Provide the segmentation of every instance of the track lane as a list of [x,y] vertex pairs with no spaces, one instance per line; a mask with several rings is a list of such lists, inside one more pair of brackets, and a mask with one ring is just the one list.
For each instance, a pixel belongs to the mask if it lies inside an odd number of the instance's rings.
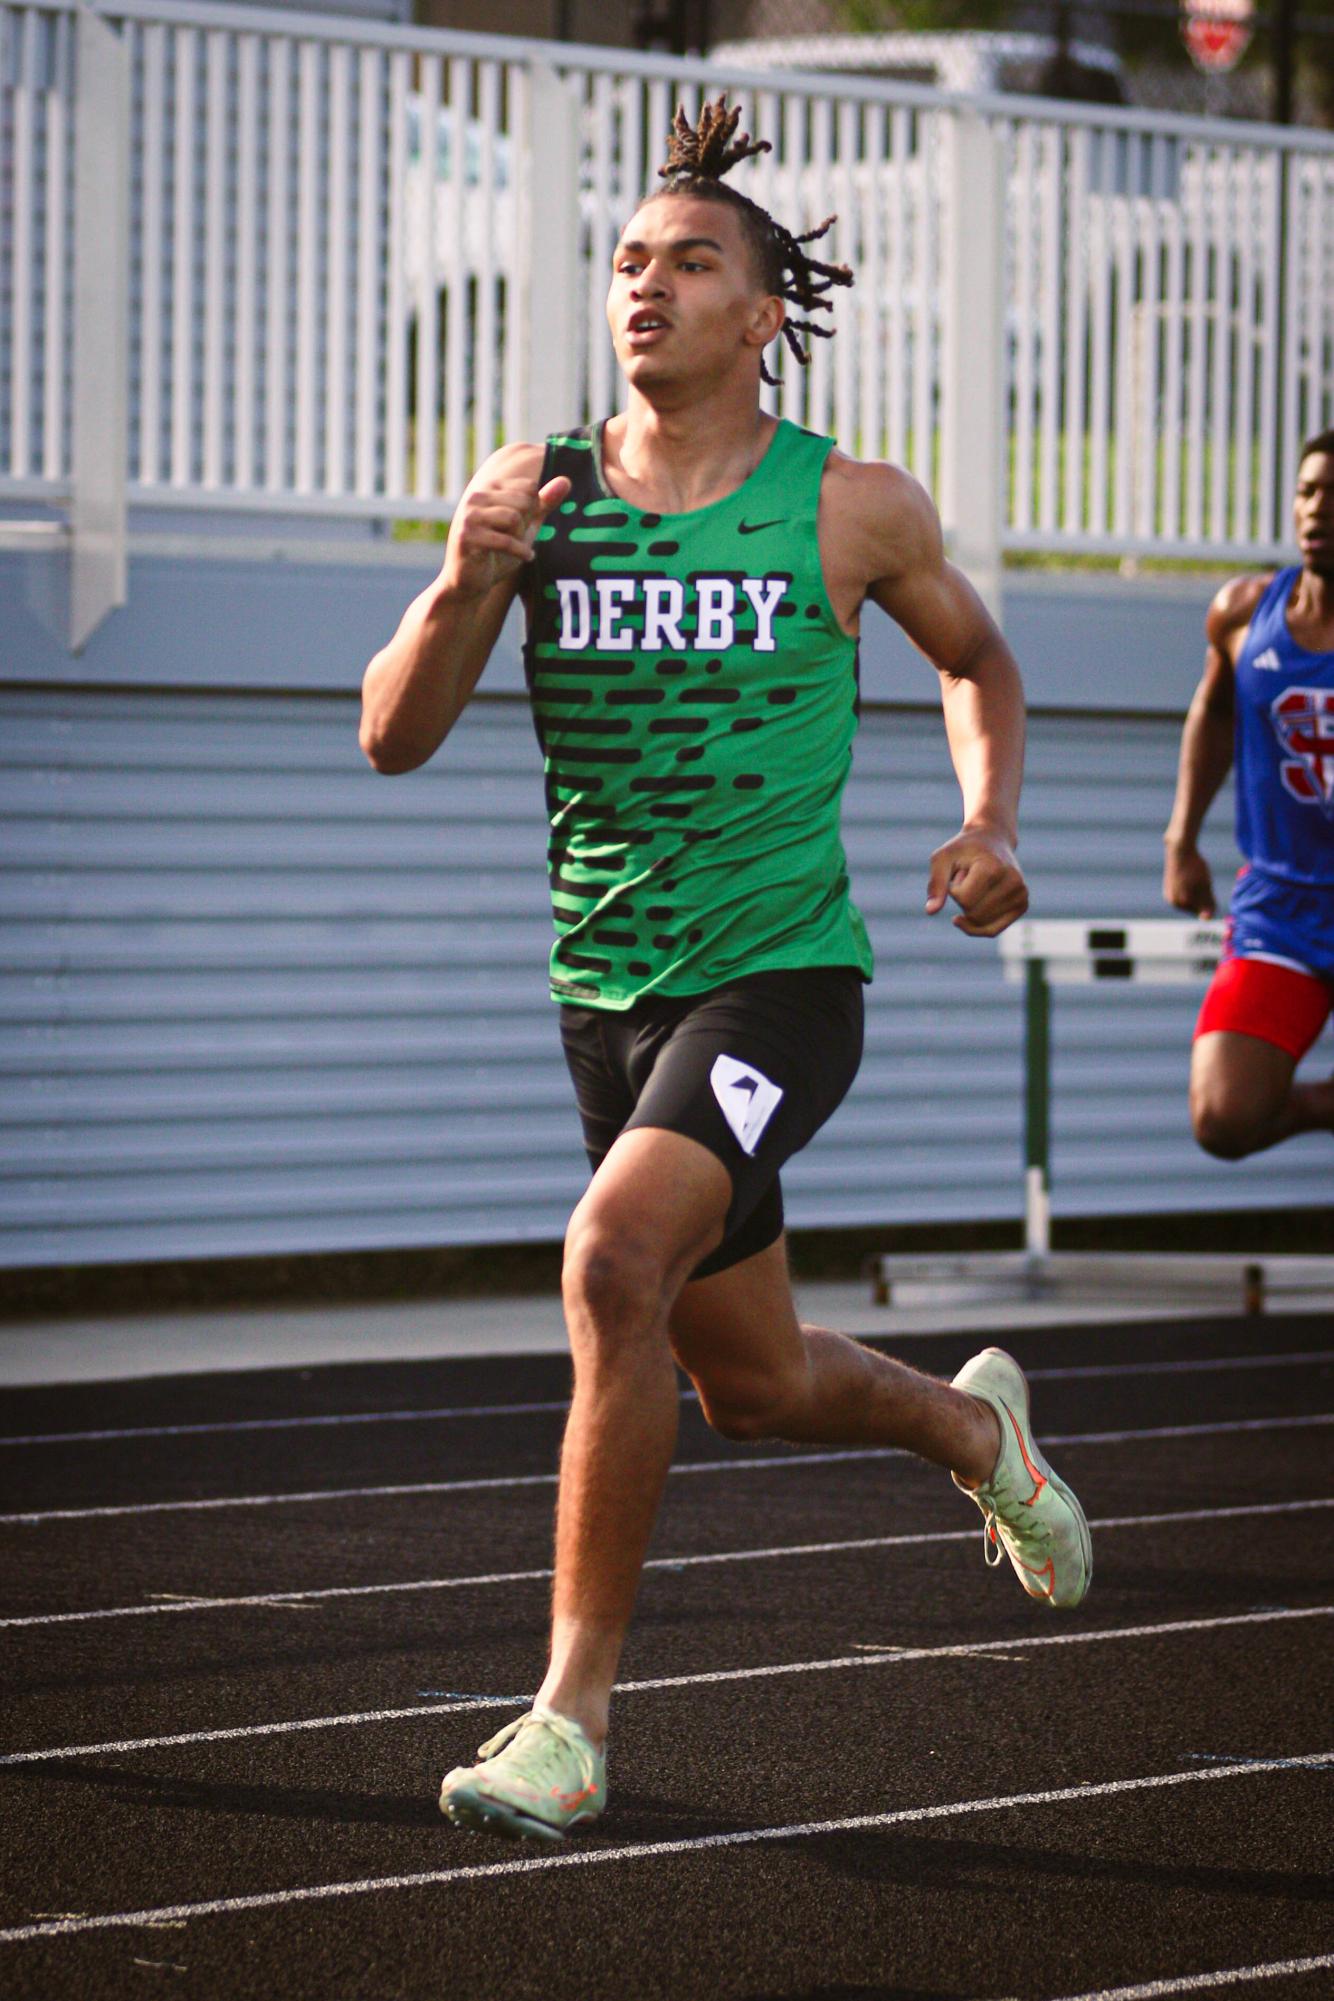
[[[1249,1717],[1250,1737],[1236,1777],[1214,1786],[1227,1767],[1188,1755],[1201,1749],[1199,1725],[1164,1698],[1174,1676],[1189,1665],[1229,1691],[1246,1668],[1235,1634],[1146,1642],[1138,1679],[1152,1677],[1160,1698],[1121,1707],[1114,1744],[1089,1710],[1087,1674],[1066,1655],[1047,1662],[1041,1697],[1070,1720],[1059,1739],[1032,1743],[996,1726],[993,1681],[972,1662],[940,1661],[908,1671],[920,1679],[884,1707],[862,1675],[818,1689],[719,1688],[700,1728],[697,1700],[687,1692],[625,1707],[618,1726],[615,1816],[588,1834],[575,1856],[738,1836],[725,1854],[633,1855],[636,1943],[643,1943],[638,1916],[681,1894],[698,1911],[723,1892],[754,1917],[733,1926],[734,1944],[754,1976],[775,1943],[755,1898],[773,1869],[748,1851],[754,1829],[815,1821],[888,1818],[886,1825],[799,1836],[800,1864],[781,1873],[784,1922],[846,1951],[847,1937],[828,1938],[829,1895],[860,1882],[897,1957],[904,1903],[924,1894],[935,1910],[937,1952],[942,1905],[962,1925],[1002,1874],[1012,1896],[1045,1854],[1065,1895],[1138,1885],[1140,1917],[1180,1913],[1183,1899],[1214,1906],[1229,1896],[1249,1912],[1284,1909],[1293,1928],[1304,1907],[1330,1909],[1318,1851],[1282,1866],[1255,1810],[1272,1797],[1290,1817],[1298,1800],[1315,1809],[1329,1785],[1290,1761],[1315,1752],[1297,1692],[1275,1679]],[[520,1855],[450,1831],[435,1813],[431,1792],[439,1765],[461,1748],[426,1718],[416,1741],[369,1739],[329,1752],[316,1744],[269,1746],[259,1767],[221,1746],[213,1756],[91,1763],[57,1787],[60,1820],[77,1827],[94,1814],[103,1839],[78,1855],[77,1894],[58,1909],[171,1909],[207,1881],[207,1897],[272,1895],[328,1882],[479,1868],[503,1870]],[[448,1892],[463,1908],[442,1910],[438,1886],[421,1885],[407,1914],[361,1916],[360,1947],[392,1926],[454,1946],[522,1926],[526,1907],[552,1925],[551,1884],[537,1907],[516,1898],[512,1879],[453,1877]],[[1077,1796],[1041,1811],[1008,1809],[1016,1824],[995,1833],[949,1826],[959,1801],[1065,1789]],[[896,1815],[939,1814],[943,1851],[884,1844]],[[1186,1773],[1131,1816],[1090,1789]],[[336,1993],[339,1960],[324,1910],[301,1930]],[[1207,1791],[1245,1789],[1246,1815],[1230,1802],[1218,1826],[1202,1828],[1198,1802]],[[574,1909],[621,1933],[600,1893],[578,1892]],[[679,1922],[673,1987],[654,1984],[632,1992],[684,1994]],[[109,1867],[118,1888],[150,1887],[148,1900],[107,1900]],[[71,1888],[71,1850],[54,1842],[48,1859]],[[546,1991],[558,1996],[580,1991],[548,1966]],[[615,1993],[612,1958],[590,1992]],[[863,1975],[888,1966],[883,1948],[858,1963]],[[920,1728],[923,1696],[937,1724],[928,1745]],[[309,1866],[312,1839],[328,1869],[313,1880]],[[29,1909],[53,1908],[33,1881]],[[781,1761],[771,1754],[776,1737],[797,1753]],[[783,1991],[736,1985],[734,1974],[720,1992]],[[1172,1802],[1177,1791],[1192,1796],[1184,1814]],[[937,1990],[976,1995],[975,1985]]]
[[[121,1441],[324,1429],[379,1424],[461,1422],[497,1417],[546,1416],[567,1408],[567,1397],[552,1399],[287,1416],[247,1418],[0,1436],[0,1449],[117,1443]],[[1030,1382],[1111,1380],[1119,1377],[1190,1376],[1236,1371],[1283,1369],[1295,1367],[1324,1369],[1334,1364],[1334,1348],[1267,1354],[1252,1353],[1178,1359],[1031,1367],[1027,1372]],[[694,1391],[681,1391],[682,1404],[698,1401]]]
[[[558,1357],[496,1363],[391,1364],[354,1371],[363,1402],[400,1411],[417,1391],[423,1405],[456,1409],[473,1399],[484,1406],[542,1403],[542,1409],[504,1417],[425,1424],[318,1426],[302,1431],[192,1434],[0,1452],[0,1514],[53,1508],[224,1499],[230,1494],[385,1484],[384,1465],[390,1459],[395,1483],[494,1477],[499,1451],[509,1472],[519,1476],[548,1476],[556,1464],[569,1378],[568,1364]],[[1204,1397],[1218,1420],[1334,1409],[1334,1363],[1315,1360],[1267,1373],[1262,1369],[1207,1370],[1203,1378],[1156,1372],[1115,1377],[1038,1379],[1034,1414],[1040,1434],[1190,1422]],[[188,1411],[200,1421],[219,1416],[219,1406],[242,1419],[338,1415],[338,1411],[311,1412],[310,1403],[328,1403],[315,1384],[277,1371],[243,1391],[233,1376],[174,1379]],[[1127,1366],[1123,1345],[1095,1329],[1054,1344],[1045,1330],[1005,1336],[1025,1364],[1040,1368]],[[1238,1323],[1232,1322],[1222,1356],[1201,1352],[1198,1339],[1175,1347],[1170,1327],[1153,1346],[1141,1340],[1128,1363],[1238,1359]],[[905,1345],[903,1359],[947,1376],[985,1341],[977,1335]],[[709,1431],[695,1406],[682,1406],[681,1459],[745,1456]],[[80,1386],[78,1395],[46,1392],[31,1412],[33,1430],[78,1429],[75,1418],[90,1409]],[[111,1414],[168,1417],[167,1386],[157,1384],[152,1400],[108,1396]],[[1329,1325],[1314,1316],[1305,1331],[1317,1356],[1329,1350]],[[1281,1352],[1301,1350],[1285,1321]],[[13,1417],[4,1426],[7,1437],[23,1435]],[[5,1406],[17,1414],[24,1405],[10,1393]],[[199,1402],[204,1385],[213,1390],[210,1404]],[[1251,1342],[1250,1359],[1266,1344]],[[143,1386],[109,1385],[108,1392]]]
[[[542,1568],[550,1561],[552,1486],[369,1497],[262,1511],[262,1520],[243,1509],[22,1524],[0,1531],[0,1618],[33,1617],[146,1601],[157,1592],[192,1598],[393,1582],[435,1575]],[[771,1543],[775,1506],[788,1524],[783,1540],[826,1540],[830,1522],[854,1535],[976,1527],[975,1512],[940,1473],[906,1456],[822,1461],[759,1447],[754,1456],[779,1462],[771,1471],[699,1473],[669,1481],[653,1553],[706,1552]],[[1052,1448],[1058,1468],[1072,1481],[1090,1513],[1121,1515],[1199,1506],[1202,1496],[1224,1507],[1273,1500],[1277,1484],[1295,1500],[1329,1493],[1330,1427],[1298,1425],[1267,1432],[1164,1434],[1159,1439]]]
[[[1037,1967],[1025,2001],[1119,1980],[1317,1950],[1330,1925],[1327,1778],[1290,1767],[1123,1798],[1113,1814],[1075,1798],[1028,1817],[996,1808],[998,1835],[925,1822],[659,1857],[630,1896],[595,1866],[511,1880],[498,1907],[492,1878],[411,1892],[394,1918],[386,1896],[286,1912],[251,1910],[170,1931],[33,1941],[18,1948],[30,1994],[73,1991],[117,2001],[131,1981],[182,1981],[208,1999],[284,1996],[428,1995],[465,1974],[479,1995],[519,1994],[538,1977],[544,1998],[852,1994],[1013,1995],[1015,1963]],[[612,1814],[590,1843],[672,1842],[781,1822],[891,1812],[1017,1790],[1103,1782],[1309,1750],[1314,1678],[1331,1658],[1322,1617],[1038,1647],[1066,1626],[1024,1603],[1010,1574],[982,1575],[974,1514],[929,1470],[903,1460],[677,1483],[665,1508],[657,1549],[709,1555],[784,1533],[845,1542],[935,1523],[963,1538],[944,1545],[827,1551],[754,1565],[706,1564],[650,1574],[624,1675],[649,1682],[817,1652],[921,1643],[929,1657],[628,1694],[617,1711]],[[446,1828],[432,1802],[440,1768],[471,1749],[496,1712],[427,1714],[420,1690],[521,1691],[536,1673],[546,1584],[541,1577],[429,1611],[377,1600],[152,1619],[162,1643],[85,1627],[6,1633],[7,1651],[29,1681],[20,1721],[61,1727],[36,1743],[105,1744],[105,1719],[268,1718],[384,1700],[386,1686],[403,1688],[407,1717],[358,1729],[108,1753],[0,1774],[30,1909],[69,1907],[114,1884],[174,1874],[186,1896],[309,1880],[312,1855],[351,1875],[438,1870]],[[170,1517],[40,1527],[57,1572],[51,1602],[80,1603],[121,1556],[147,1589],[167,1589],[189,1568],[253,1578],[276,1565],[277,1586],[378,1572],[426,1549],[548,1556],[550,1491],[496,1513],[493,1496],[339,1503],[281,1531],[220,1533],[221,1517],[193,1516],[187,1544]],[[1313,1601],[1328,1577],[1327,1528],[1314,1510],[1295,1530],[1211,1519],[1103,1536],[1085,1627]],[[1327,1436],[1290,1429],[1262,1449],[1256,1433],[1069,1449],[1058,1460],[1096,1513],[1329,1496]],[[1115,1378],[1067,1384],[1078,1419],[1102,1419]],[[1219,1377],[1266,1381],[1249,1370],[1212,1372],[1195,1410],[1211,1415]],[[1176,1810],[1229,1787],[1256,1806]],[[1034,1893],[1052,1917],[1032,1961]],[[532,1940],[561,1942],[534,1962]]]

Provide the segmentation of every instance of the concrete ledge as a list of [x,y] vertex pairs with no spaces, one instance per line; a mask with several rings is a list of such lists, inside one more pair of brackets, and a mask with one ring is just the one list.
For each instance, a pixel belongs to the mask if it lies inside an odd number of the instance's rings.
[[[545,1296],[281,1309],[255,1309],[16,1322],[0,1329],[0,1385],[14,1387],[374,1361],[385,1362],[565,1352],[566,1342],[559,1297]],[[875,1305],[867,1283],[815,1283],[796,1287],[802,1317],[865,1338],[977,1333],[984,1335],[1031,1328],[1244,1315],[1236,1261],[1199,1258],[1060,1258],[1061,1283],[1045,1296],[914,1298],[890,1307]],[[1267,1310],[1275,1314],[1334,1310],[1334,1259],[1265,1258]]]
[[[357,540],[304,546],[276,533],[273,539],[157,537],[131,544],[129,602],[101,625],[76,659],[64,644],[68,556],[48,547],[0,548],[0,629],[6,636],[3,677],[12,683],[54,686],[196,687],[220,690],[356,694],[365,662],[391,634],[407,604],[438,572],[440,544]],[[1124,578],[1111,572],[1006,571],[1004,627],[1025,674],[1030,707],[1153,714],[1183,714],[1201,669],[1204,613],[1218,583],[1217,574]],[[861,653],[862,692],[866,702],[919,706],[937,701],[936,674],[893,623],[872,608],[866,613]],[[510,615],[482,684],[482,693],[522,693],[521,614]]]

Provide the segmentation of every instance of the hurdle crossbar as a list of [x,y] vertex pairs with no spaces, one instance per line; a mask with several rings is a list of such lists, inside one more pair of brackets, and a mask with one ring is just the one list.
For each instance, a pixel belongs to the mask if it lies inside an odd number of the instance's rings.
[[1025,1065],[1024,1180],[1025,1250],[1031,1267],[1040,1266],[1050,1255],[1051,1196],[1050,1025],[1052,986],[1114,980],[1135,985],[1191,984],[1209,978],[1217,966],[1224,947],[1224,924],[1191,920],[1024,920],[1002,933],[998,941],[1005,978],[1025,984]]

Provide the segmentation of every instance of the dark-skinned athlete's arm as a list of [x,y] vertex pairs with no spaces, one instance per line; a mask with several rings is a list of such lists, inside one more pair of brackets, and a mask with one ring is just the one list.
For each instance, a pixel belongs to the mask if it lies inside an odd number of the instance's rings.
[[409,605],[392,639],[371,660],[364,676],[360,746],[375,770],[396,775],[424,765],[444,740],[462,712],[498,638],[541,523],[569,491],[569,481],[560,477],[538,487],[544,452],[539,446],[511,445],[492,455],[469,483],[452,521],[440,576]]
[[951,897],[961,908],[953,923],[971,936],[994,936],[1025,913],[1028,891],[1014,853],[1025,744],[1025,714],[1022,681],[1012,653],[968,579],[945,559],[938,516],[926,492],[906,475],[877,467],[867,471],[893,473],[880,507],[885,565],[867,594],[893,618],[938,670],[948,744],[963,798],[962,830],[931,856],[926,911],[935,915]]
[[1164,839],[1163,897],[1168,904],[1206,919],[1216,915],[1216,899],[1209,867],[1197,844],[1206,813],[1231,768],[1234,754],[1235,680],[1233,650],[1236,639],[1249,623],[1267,580],[1245,577],[1231,580],[1213,599],[1205,623],[1207,643],[1203,670],[1183,726],[1174,803]]

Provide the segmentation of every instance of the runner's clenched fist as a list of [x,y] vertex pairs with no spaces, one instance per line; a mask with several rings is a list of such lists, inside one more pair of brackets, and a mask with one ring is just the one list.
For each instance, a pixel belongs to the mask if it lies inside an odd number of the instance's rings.
[[457,599],[481,598],[504,582],[532,558],[537,532],[548,515],[571,492],[568,478],[556,477],[541,485],[530,469],[535,458],[540,472],[541,454],[521,445],[490,460],[465,491],[451,524],[442,576],[445,591]]
[[1028,906],[1028,890],[1010,844],[996,834],[967,828],[934,852],[931,858],[926,913],[935,915],[951,897],[961,908],[952,923],[971,936],[995,936],[1024,914]]

